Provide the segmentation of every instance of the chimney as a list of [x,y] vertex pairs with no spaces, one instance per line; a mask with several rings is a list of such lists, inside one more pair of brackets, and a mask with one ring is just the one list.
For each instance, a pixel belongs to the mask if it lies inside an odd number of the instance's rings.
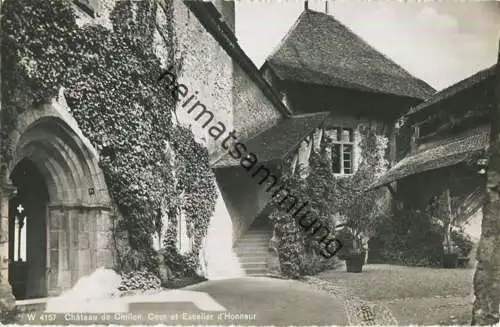
[[328,0],[326,0],[325,3],[325,13],[328,14],[329,13],[328,10]]
[[304,1],[304,10],[308,10],[308,1],[306,1],[308,0]]

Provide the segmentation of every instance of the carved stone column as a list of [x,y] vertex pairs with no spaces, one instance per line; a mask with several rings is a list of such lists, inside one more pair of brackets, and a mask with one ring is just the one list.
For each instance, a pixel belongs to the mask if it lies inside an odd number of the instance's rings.
[[15,299],[12,293],[12,289],[8,279],[9,257],[8,248],[9,250],[9,218],[8,214],[9,210],[9,200],[15,189],[12,185],[7,185],[4,183],[0,187],[0,312],[12,310],[15,306]]

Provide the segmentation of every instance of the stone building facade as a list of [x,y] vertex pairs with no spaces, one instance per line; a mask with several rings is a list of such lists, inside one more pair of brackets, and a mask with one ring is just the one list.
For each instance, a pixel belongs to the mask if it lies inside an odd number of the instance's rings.
[[[407,106],[421,101],[432,89],[370,47],[330,16],[306,9],[299,19],[295,29],[259,71],[239,46],[234,33],[234,3],[220,0],[209,2],[173,0],[173,33],[176,37],[176,48],[172,49],[164,39],[167,15],[165,2],[158,0],[154,49],[159,58],[174,58],[174,70],[179,82],[208,110],[231,131],[272,171],[295,170],[299,165],[306,166],[312,149],[328,138],[336,145],[339,175],[353,174],[362,155],[359,151],[359,128],[362,124],[375,126],[382,133],[392,137],[392,120]],[[0,196],[0,299],[12,301],[12,286],[18,298],[53,296],[71,287],[79,279],[99,267],[113,267],[116,260],[115,244],[111,234],[112,225],[111,214],[115,212],[102,172],[98,165],[100,153],[89,142],[72,116],[62,90],[50,103],[27,109],[18,120],[11,138],[15,157],[8,165],[2,164]],[[207,135],[207,131],[179,102],[176,112],[176,123],[190,127],[198,141],[208,147],[218,186],[218,198],[202,253],[202,273],[209,278],[236,277],[248,272],[233,250],[233,246],[248,233],[255,222],[266,218],[270,194],[238,162],[231,159],[221,145]],[[116,4],[115,0],[74,0],[73,5],[80,24],[97,24],[110,28],[110,13]],[[26,253],[32,269],[28,272],[25,265],[13,266],[21,246],[15,232],[23,229],[13,225],[11,217],[28,215]],[[32,190],[23,186],[26,180],[39,181],[40,200],[24,209],[16,203],[33,197]],[[178,245],[181,251],[189,248],[191,241],[186,233],[185,221],[181,218]],[[321,29],[332,39],[315,40],[313,30]],[[300,50],[300,59],[291,55],[290,46]],[[324,63],[323,51],[329,51],[333,60]],[[349,53],[338,52],[338,41],[344,44]],[[162,60],[164,70],[169,69],[167,60]],[[343,58],[350,58],[351,62],[341,64]]]
[[[117,213],[108,191],[102,171],[98,165],[100,153],[83,134],[71,113],[62,88],[57,96],[49,103],[26,109],[19,118],[11,135],[14,158],[8,165],[2,164],[0,244],[0,292],[2,300],[11,303],[13,292],[18,299],[52,296],[70,288],[82,277],[99,267],[113,268],[117,260],[116,243],[112,236],[112,215]],[[250,139],[287,120],[290,112],[238,45],[234,33],[234,3],[225,1],[195,2],[175,0],[173,6],[174,33],[177,37],[175,50],[166,45],[162,37],[168,32],[162,28],[168,16],[164,2],[159,1],[154,50],[159,58],[174,57],[174,70],[180,83],[197,95],[198,101],[214,114],[216,120],[223,122],[229,131],[233,129],[241,140]],[[247,223],[241,223],[242,217],[230,213],[223,190],[218,190],[218,199],[201,256],[203,266],[200,272],[210,278],[234,277],[244,273],[232,250],[235,240],[244,233]],[[110,29],[110,14],[116,2],[112,0],[75,1],[73,7],[79,25],[97,24]],[[206,135],[207,131],[179,104],[176,113],[176,123],[190,127],[198,141],[207,147],[214,163],[225,154],[221,146]],[[185,220],[181,216],[178,246],[182,252],[190,247],[191,241],[186,234]],[[245,203],[255,203],[255,192],[243,195]],[[218,181],[233,177],[237,182],[238,174],[220,177],[218,173]],[[16,225],[15,217],[28,217],[23,223]],[[255,210],[246,219],[254,219],[260,210]],[[40,182],[36,188],[24,187],[36,181]],[[164,69],[168,69],[167,60],[163,60]],[[36,197],[44,200],[29,201]]]
[[275,50],[267,59],[261,69],[265,77],[277,91],[293,112],[299,114],[324,111],[330,113],[323,126],[325,140],[330,140],[334,169],[338,175],[352,175],[357,169],[362,155],[359,145],[362,138],[361,131],[363,126],[373,128],[391,140],[388,157],[392,163],[396,158],[395,144],[396,136],[394,125],[395,120],[412,105],[417,104],[435,91],[430,86],[413,76],[365,42],[332,16],[327,14],[311,10],[306,7],[303,12]]

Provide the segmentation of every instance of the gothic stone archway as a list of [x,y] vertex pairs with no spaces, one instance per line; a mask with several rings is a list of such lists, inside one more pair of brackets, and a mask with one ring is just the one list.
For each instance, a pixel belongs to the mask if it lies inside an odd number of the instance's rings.
[[[44,288],[40,286],[39,296],[45,288],[48,296],[53,296],[73,286],[79,278],[88,274],[99,267],[110,267],[114,264],[111,230],[111,204],[102,173],[98,166],[97,156],[79,130],[76,123],[62,104],[54,102],[28,111],[19,119],[17,130],[13,133],[14,147],[14,157],[8,168],[7,177],[15,177],[15,168],[29,160],[43,178],[47,190],[46,217],[46,236],[43,262],[46,269],[37,269],[37,276],[30,276],[31,280],[43,280]],[[6,244],[13,244],[6,233],[9,202],[12,198],[4,183],[1,194],[2,222],[0,230],[4,242],[0,242],[0,257],[4,258],[0,268],[0,284],[5,284],[7,277],[5,259],[7,251]]]

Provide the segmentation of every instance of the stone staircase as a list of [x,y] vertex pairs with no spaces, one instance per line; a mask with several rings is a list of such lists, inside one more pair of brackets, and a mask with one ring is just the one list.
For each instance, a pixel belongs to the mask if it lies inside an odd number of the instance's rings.
[[265,276],[267,273],[267,264],[268,248],[269,242],[272,236],[272,228],[269,223],[262,219],[252,224],[245,234],[239,239],[235,245],[234,249],[244,271],[247,276]]

